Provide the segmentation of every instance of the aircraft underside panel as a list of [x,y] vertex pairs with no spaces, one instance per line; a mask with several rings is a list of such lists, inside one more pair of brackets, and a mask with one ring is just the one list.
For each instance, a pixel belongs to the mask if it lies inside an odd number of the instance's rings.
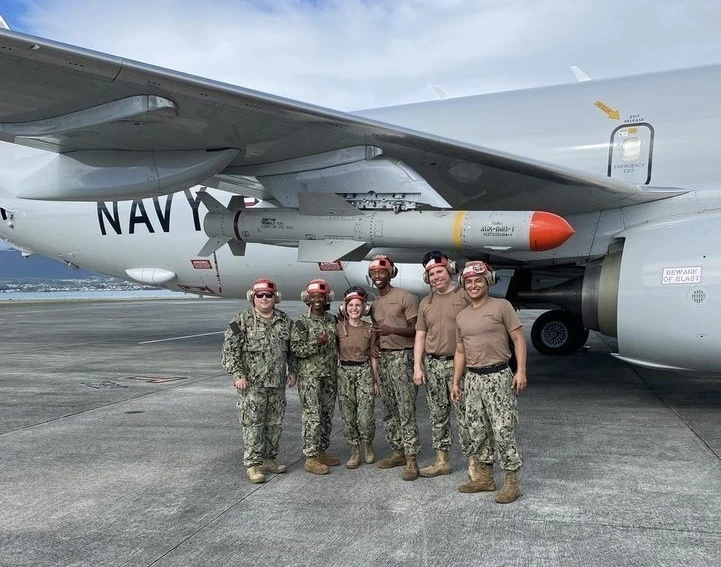
[[626,233],[620,271],[618,301],[618,339],[619,357],[637,363],[661,367],[703,370],[714,372],[721,372],[721,328],[718,323],[721,317],[721,212],[713,212],[632,229]]

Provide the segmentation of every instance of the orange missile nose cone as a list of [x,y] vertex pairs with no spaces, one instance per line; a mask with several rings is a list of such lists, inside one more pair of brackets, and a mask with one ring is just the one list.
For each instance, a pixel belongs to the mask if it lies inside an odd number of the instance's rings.
[[568,240],[575,232],[575,231],[565,219],[555,214],[542,211],[535,211],[531,218],[529,234],[529,246],[531,251],[544,251],[553,249],[559,246]]

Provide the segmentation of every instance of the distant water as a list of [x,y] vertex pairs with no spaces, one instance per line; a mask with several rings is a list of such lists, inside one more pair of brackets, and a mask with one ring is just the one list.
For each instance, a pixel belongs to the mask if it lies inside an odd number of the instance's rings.
[[137,289],[133,290],[110,290],[42,291],[25,292],[21,291],[8,291],[0,292],[0,301],[16,300],[21,301],[25,300],[44,301],[67,300],[82,300],[97,299],[104,300],[137,299],[155,298],[160,299],[196,299],[197,295],[158,289]]

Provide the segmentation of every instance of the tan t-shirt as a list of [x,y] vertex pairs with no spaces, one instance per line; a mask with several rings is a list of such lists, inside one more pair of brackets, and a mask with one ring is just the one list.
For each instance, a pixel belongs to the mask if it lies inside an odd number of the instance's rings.
[[[400,288],[391,288],[389,293],[380,296],[373,302],[370,313],[374,322],[379,325],[387,325],[393,327],[410,327],[408,321],[418,316],[418,305],[415,296]],[[380,349],[397,349],[414,348],[414,338],[397,335],[380,336]]]
[[462,342],[464,347],[467,367],[481,367],[506,362],[511,358],[511,352],[508,341],[510,332],[522,326],[517,314],[513,307],[507,300],[489,297],[487,301],[479,307],[468,306],[457,315],[456,322],[456,342]]
[[371,347],[373,336],[371,332],[372,325],[366,321],[362,321],[360,327],[353,327],[350,323],[341,321],[336,324],[336,330],[339,343],[339,357],[341,361],[352,361],[359,362],[369,360],[369,351]]
[[453,355],[456,347],[456,317],[469,303],[462,289],[454,287],[450,293],[442,294],[435,292],[427,296],[421,301],[418,312],[418,317],[416,325],[416,331],[426,331],[425,346],[425,352],[440,355]]

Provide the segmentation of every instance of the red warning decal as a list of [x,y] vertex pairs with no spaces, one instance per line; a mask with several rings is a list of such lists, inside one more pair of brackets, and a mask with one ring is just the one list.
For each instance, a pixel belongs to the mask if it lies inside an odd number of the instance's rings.
[[212,264],[210,260],[204,259],[192,259],[191,262],[194,269],[212,269]]
[[342,266],[339,260],[332,262],[319,262],[318,265],[321,271],[342,271]]

